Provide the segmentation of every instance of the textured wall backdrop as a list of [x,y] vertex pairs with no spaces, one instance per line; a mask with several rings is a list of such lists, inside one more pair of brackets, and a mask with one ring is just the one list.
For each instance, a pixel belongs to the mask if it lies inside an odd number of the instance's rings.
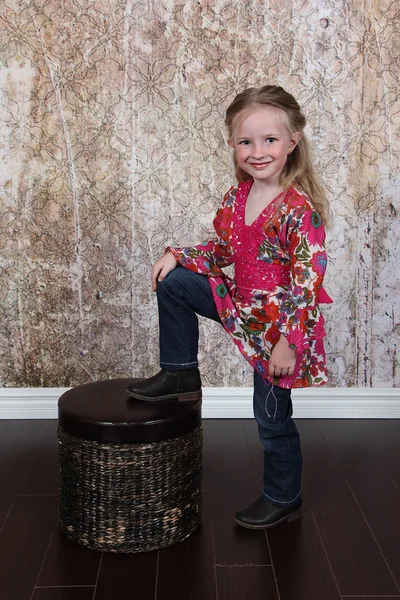
[[[158,333],[156,302],[150,288],[150,266],[168,244],[192,244],[210,236],[213,214],[233,178],[223,124],[224,111],[237,92],[249,86],[277,82],[297,96],[307,116],[317,164],[327,188],[335,217],[328,239],[329,267],[326,287],[336,303],[325,310],[328,323],[327,349],[332,386],[395,386],[400,384],[397,349],[399,330],[399,221],[398,217],[399,161],[399,4],[391,0],[135,0],[0,0],[1,285],[0,380],[4,386],[66,386],[106,377],[151,375],[158,368]],[[202,322],[202,372],[204,385],[251,385],[251,372],[224,332],[214,323]]]

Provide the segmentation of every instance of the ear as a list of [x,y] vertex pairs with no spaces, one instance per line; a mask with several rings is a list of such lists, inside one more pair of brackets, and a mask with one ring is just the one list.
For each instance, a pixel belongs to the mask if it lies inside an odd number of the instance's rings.
[[295,132],[294,134],[293,132],[289,145],[288,150],[288,154],[292,153],[294,149],[300,140],[302,136],[301,132]]
[[230,138],[227,140],[227,144],[232,148],[234,148],[234,142],[232,138]]

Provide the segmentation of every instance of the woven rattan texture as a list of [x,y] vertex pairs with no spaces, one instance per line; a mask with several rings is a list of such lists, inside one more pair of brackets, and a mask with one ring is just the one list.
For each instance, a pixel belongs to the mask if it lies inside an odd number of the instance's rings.
[[109,552],[134,552],[147,551],[168,546],[186,538],[195,530],[200,521],[202,504],[202,452],[203,430],[201,425],[183,436],[166,441],[146,444],[107,444],[75,438],[58,427],[59,495],[59,521],[61,530],[72,541],[91,549]]

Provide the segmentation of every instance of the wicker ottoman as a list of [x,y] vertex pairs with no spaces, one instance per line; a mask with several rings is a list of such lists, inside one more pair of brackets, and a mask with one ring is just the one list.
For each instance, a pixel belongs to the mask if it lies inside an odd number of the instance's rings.
[[61,396],[58,405],[59,524],[62,531],[70,540],[91,549],[108,552],[139,552],[162,548],[183,540],[195,530],[200,521],[202,498],[202,444],[201,401],[180,401],[145,402],[129,398],[124,389],[133,379],[118,379],[95,382],[74,388]]

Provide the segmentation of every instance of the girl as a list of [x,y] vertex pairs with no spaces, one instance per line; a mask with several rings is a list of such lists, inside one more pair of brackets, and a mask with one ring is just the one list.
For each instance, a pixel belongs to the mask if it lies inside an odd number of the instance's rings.
[[[302,458],[299,435],[292,417],[291,388],[325,384],[327,378],[324,345],[324,320],[319,308],[320,302],[332,302],[322,288],[327,259],[324,247],[328,203],[312,166],[308,143],[303,131],[306,121],[295,98],[280,87],[269,85],[259,88],[250,88],[238,95],[227,109],[226,121],[229,137],[228,144],[232,148],[238,184],[227,192],[214,220],[216,237],[197,246],[182,248],[167,248],[164,256],[154,264],[152,271],[152,290],[157,291],[160,325],[160,372],[153,377],[128,387],[128,393],[136,399],[155,401],[171,398],[201,399],[201,381],[197,362],[198,339],[198,322],[196,313],[220,322],[254,369],[254,412],[264,450],[264,481],[261,495],[257,501],[235,515],[235,522],[247,528],[265,529],[301,515],[301,482]],[[234,281],[224,274],[221,268],[234,263]]]

